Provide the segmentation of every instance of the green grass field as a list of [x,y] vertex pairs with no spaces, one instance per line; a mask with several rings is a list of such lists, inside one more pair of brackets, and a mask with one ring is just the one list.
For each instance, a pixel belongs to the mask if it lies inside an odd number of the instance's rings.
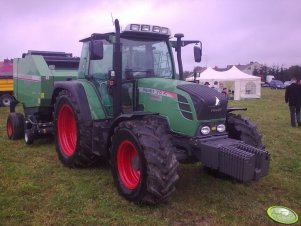
[[123,199],[118,193],[114,185],[109,167],[90,169],[70,169],[62,166],[58,159],[53,141],[49,139],[36,140],[33,145],[27,146],[23,140],[13,142],[7,139],[6,132],[6,119],[9,109],[0,107],[0,225],[143,225],[232,225],[276,225],[266,216],[266,209],[273,205],[283,205],[293,209],[301,216],[301,128],[290,128],[288,107],[284,102],[284,90],[278,90],[262,89],[262,98],[258,100],[249,100],[229,103],[233,106],[247,107],[249,111],[241,113],[256,123],[263,136],[263,141],[271,155],[270,173],[259,181],[243,184],[228,180],[218,179],[206,174],[200,164],[180,165],[178,172],[180,177],[177,183],[177,189],[169,202],[155,206],[138,206]]

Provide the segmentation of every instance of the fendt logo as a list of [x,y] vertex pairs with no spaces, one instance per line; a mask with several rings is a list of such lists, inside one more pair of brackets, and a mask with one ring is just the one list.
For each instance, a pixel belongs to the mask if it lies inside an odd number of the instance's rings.
[[220,105],[220,101],[219,98],[216,97],[216,99],[215,106],[219,106]]
[[210,113],[214,113],[221,112],[222,111],[222,107],[216,108],[215,107],[220,106],[221,106],[220,99],[218,97],[214,97],[216,98],[215,101],[215,105],[210,107],[213,107],[210,111],[212,112]]

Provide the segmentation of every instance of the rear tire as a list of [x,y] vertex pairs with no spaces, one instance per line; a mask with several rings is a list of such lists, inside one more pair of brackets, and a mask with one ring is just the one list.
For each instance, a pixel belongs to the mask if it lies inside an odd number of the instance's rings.
[[238,140],[244,141],[245,143],[257,148],[264,149],[264,145],[262,143],[261,138],[262,140],[262,136],[258,131],[256,125],[250,122],[248,119],[241,117],[241,115],[237,115],[230,113],[227,116],[226,125],[227,131],[229,135],[230,138]]
[[7,120],[7,135],[9,139],[14,140],[20,139],[23,138],[24,134],[24,116],[20,113],[15,113],[15,112],[9,114]]
[[92,121],[87,122],[82,120],[81,111],[76,100],[68,90],[61,91],[56,99],[55,112],[55,129],[54,127],[55,135],[55,139],[56,149],[59,158],[64,165],[70,167],[89,167],[95,165],[101,158],[93,153],[92,152]]
[[0,105],[2,106],[6,106],[6,107],[10,106],[10,105],[14,99],[14,97],[9,94],[5,94],[1,96],[0,99]]
[[178,178],[177,169],[178,163],[175,156],[175,147],[172,145],[170,136],[167,129],[166,123],[154,118],[146,118],[146,119],[126,121],[120,123],[114,132],[112,139],[112,145],[110,149],[111,155],[111,167],[114,180],[120,194],[129,200],[138,203],[154,204],[166,201],[175,190],[175,184]]

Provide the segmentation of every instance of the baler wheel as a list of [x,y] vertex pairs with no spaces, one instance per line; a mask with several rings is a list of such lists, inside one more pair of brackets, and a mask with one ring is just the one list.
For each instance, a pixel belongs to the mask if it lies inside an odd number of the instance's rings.
[[100,161],[100,157],[96,155],[92,152],[92,122],[88,122],[82,121],[81,113],[82,113],[76,100],[68,90],[62,90],[56,99],[55,110],[55,120],[54,127],[56,150],[58,154],[59,158],[64,165],[70,167],[88,167],[96,165]]
[[14,99],[14,97],[9,94],[5,94],[1,96],[0,99],[0,106],[4,106],[6,107],[10,106],[10,105]]
[[23,138],[24,134],[24,116],[20,113],[15,113],[15,112],[9,114],[7,120],[7,134],[9,139],[14,140],[20,139]]
[[32,130],[29,129],[25,130],[24,139],[25,143],[29,145],[33,144],[34,140],[34,134],[30,131]]
[[148,117],[140,120],[131,120],[122,122],[115,128],[110,150],[111,156],[110,162],[113,176],[119,193],[127,199],[136,203],[154,204],[166,201],[175,190],[175,183],[178,178],[177,169],[178,163],[174,154],[175,152],[165,121],[155,118]]
[[262,136],[257,129],[256,125],[252,123],[247,119],[235,114],[229,113],[227,116],[226,125],[227,131],[229,135],[230,138],[244,141],[245,143],[258,148],[263,149],[264,149],[264,145],[262,143]]

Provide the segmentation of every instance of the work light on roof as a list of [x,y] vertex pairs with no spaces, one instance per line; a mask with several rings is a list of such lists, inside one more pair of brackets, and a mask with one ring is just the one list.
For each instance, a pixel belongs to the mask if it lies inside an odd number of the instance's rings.
[[169,30],[168,28],[162,27],[161,29],[161,33],[166,34],[168,34]]
[[139,31],[140,29],[140,25],[138,24],[131,24],[130,26],[130,30],[135,31]]
[[150,25],[141,25],[141,31],[150,31]]
[[157,26],[153,26],[153,27],[152,31],[158,33],[161,31],[161,27]]

